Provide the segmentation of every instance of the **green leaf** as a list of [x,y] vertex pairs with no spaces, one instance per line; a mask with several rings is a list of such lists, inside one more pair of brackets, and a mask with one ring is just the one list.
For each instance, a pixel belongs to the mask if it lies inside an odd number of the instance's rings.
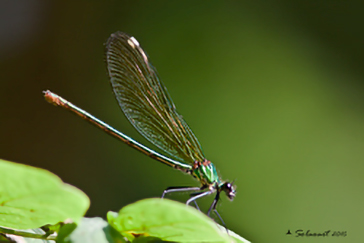
[[[77,228],[68,236],[62,239],[57,238],[57,243],[86,243],[84,242],[91,243],[121,243],[126,242],[123,236],[113,228],[104,220],[96,217],[97,218],[83,218]],[[60,234],[62,234],[62,228]]]
[[46,170],[3,160],[0,160],[0,226],[18,229],[26,229],[37,228],[49,224],[53,225],[66,220],[70,219],[76,222],[80,220],[88,208],[90,203],[88,197],[80,190],[70,185],[63,183],[59,177]]
[[[145,242],[143,238],[153,239],[157,239],[165,241],[184,242],[233,242],[233,238],[227,233],[225,228],[220,229],[216,223],[204,214],[192,207],[187,206],[184,204],[166,199],[145,199],[125,207],[120,210],[118,214],[114,212],[108,212],[107,217],[109,223],[118,231],[130,241],[137,242]],[[239,240],[236,242],[248,242]]]

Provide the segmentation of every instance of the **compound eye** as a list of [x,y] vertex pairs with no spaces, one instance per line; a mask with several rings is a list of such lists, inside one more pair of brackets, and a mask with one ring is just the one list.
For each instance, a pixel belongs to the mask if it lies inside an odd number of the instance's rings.
[[226,183],[226,187],[227,189],[231,189],[232,187],[231,183]]

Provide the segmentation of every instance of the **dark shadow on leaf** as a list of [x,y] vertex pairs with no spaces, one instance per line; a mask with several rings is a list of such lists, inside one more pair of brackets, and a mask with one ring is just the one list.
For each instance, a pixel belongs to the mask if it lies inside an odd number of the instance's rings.
[[102,229],[105,234],[107,241],[110,243],[120,242],[120,239],[123,242],[125,242],[124,238],[119,232],[109,225]]

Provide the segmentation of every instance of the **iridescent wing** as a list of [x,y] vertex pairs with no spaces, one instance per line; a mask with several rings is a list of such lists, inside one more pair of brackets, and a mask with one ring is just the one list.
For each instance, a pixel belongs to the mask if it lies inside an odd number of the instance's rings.
[[137,130],[142,135],[157,147],[176,159],[182,162],[192,163],[195,161],[204,161],[204,156],[201,147],[197,139],[187,124],[177,110],[165,87],[158,77],[155,69],[149,62],[146,53],[144,52],[135,38],[121,32],[116,32],[111,35],[106,44],[106,61],[111,84],[116,98],[124,114]]

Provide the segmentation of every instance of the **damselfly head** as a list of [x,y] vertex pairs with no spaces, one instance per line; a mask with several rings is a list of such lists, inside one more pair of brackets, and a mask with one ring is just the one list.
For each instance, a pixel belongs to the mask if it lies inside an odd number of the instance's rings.
[[233,187],[233,182],[229,183],[231,182],[226,182],[221,186],[221,190],[225,192],[227,196],[230,200],[233,200],[236,194],[236,191],[234,185]]

